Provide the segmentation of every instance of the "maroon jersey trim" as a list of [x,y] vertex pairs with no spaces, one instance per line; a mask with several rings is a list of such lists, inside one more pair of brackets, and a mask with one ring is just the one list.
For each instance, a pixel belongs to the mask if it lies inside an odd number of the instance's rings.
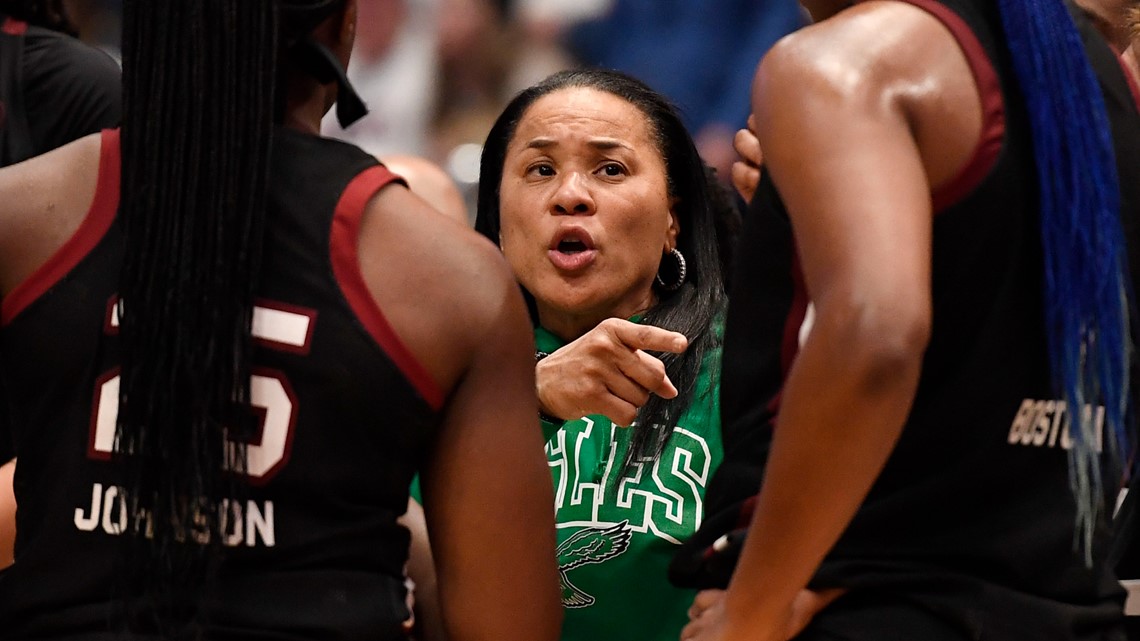
[[1124,59],[1123,54],[1110,44],[1110,46],[1115,54],[1117,54],[1117,61],[1120,66],[1126,82],[1130,90],[1133,100],[1138,112],[1140,112],[1140,85],[1137,84],[1137,80],[1128,66]]
[[933,210],[936,215],[958,202],[976,188],[995,165],[1001,148],[1005,130],[1004,105],[999,78],[982,45],[965,21],[950,9],[934,0],[903,0],[930,13],[950,31],[965,55],[975,79],[982,105],[982,124],[980,138],[969,161],[952,180],[932,191]]
[[8,35],[17,36],[21,36],[26,33],[28,26],[27,22],[10,17],[7,17],[0,26],[0,32]]
[[0,325],[7,325],[25,309],[69,273],[101,241],[113,222],[119,205],[120,162],[119,143],[119,130],[103,130],[101,137],[101,147],[97,183],[92,203],[83,221],[73,235],[43,264],[30,276],[16,287],[0,304]]
[[[792,263],[790,268],[793,285],[793,297],[785,321],[781,346],[781,378],[786,381],[787,376],[798,354],[800,347],[799,337],[806,319],[809,302],[799,257],[798,251],[793,250]],[[767,408],[774,416],[778,414],[782,397],[783,383],[780,389],[769,402]]]
[[[299,400],[285,373],[279,370],[262,367],[253,367],[250,372],[254,375],[274,379],[280,383],[291,404],[289,415],[289,421],[286,431],[286,438],[281,456],[277,460],[269,469],[257,475],[253,475],[247,470],[244,476],[247,482],[253,486],[260,487],[265,485],[276,476],[288,463],[291,457],[296,428]],[[245,444],[249,446],[259,446],[263,444],[268,416],[268,410],[264,407],[253,405],[251,409],[258,419],[258,432]]]
[[360,268],[357,246],[359,231],[366,205],[380,188],[401,179],[383,166],[375,166],[361,172],[349,183],[336,206],[330,239],[330,253],[334,274],[350,306],[369,333],[433,409],[438,410],[443,406],[444,394],[428,372],[398,337],[369,291]]

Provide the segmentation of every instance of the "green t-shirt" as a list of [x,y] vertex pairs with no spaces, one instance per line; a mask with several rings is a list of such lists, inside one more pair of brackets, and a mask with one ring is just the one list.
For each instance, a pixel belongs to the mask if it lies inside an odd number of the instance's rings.
[[[565,613],[562,636],[563,641],[677,641],[696,592],[672,587],[665,573],[678,544],[693,534],[702,522],[705,488],[723,456],[719,407],[720,345],[705,357],[692,403],[677,425],[659,460],[635,464],[622,471],[631,433],[598,414],[562,423],[543,422],[545,447],[554,482],[560,583]],[[563,341],[541,328],[536,328],[536,349],[549,353],[565,345]]]

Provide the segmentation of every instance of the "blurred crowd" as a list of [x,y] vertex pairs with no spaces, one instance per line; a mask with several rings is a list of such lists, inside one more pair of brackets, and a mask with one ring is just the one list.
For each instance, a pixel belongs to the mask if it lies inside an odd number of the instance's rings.
[[[749,109],[749,89],[756,62],[777,39],[801,25],[806,18],[796,0],[359,0],[359,27],[349,77],[369,107],[369,115],[346,130],[338,128],[334,115],[325,120],[326,135],[347,139],[376,155],[409,154],[424,157],[446,168],[464,192],[473,213],[479,151],[493,119],[516,92],[555,71],[585,63],[625,71],[641,79],[676,102],[705,159],[727,184],[733,159],[732,136],[743,124]],[[68,0],[82,39],[115,53],[119,43],[121,0]]]

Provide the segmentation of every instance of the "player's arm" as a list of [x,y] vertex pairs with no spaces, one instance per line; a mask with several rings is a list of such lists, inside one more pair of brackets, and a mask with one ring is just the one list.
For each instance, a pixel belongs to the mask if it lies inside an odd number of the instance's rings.
[[96,190],[101,144],[100,135],[94,134],[47,153],[8,167],[0,168],[0,217],[0,299],[32,274],[74,234],[88,213]]
[[13,478],[16,460],[12,459],[6,463],[0,465],[0,570],[14,562],[14,547],[16,531],[16,503],[13,489]]
[[[882,5],[849,12],[835,21],[815,26],[809,35],[787,39],[762,62],[755,87],[757,127],[765,161],[790,213],[808,293],[815,309],[815,322],[786,379],[777,426],[750,534],[723,605],[724,639],[783,639],[798,596],[856,512],[897,441],[912,402],[931,325],[931,253],[932,211],[928,171],[914,130],[922,128],[923,86],[936,98],[944,73],[971,75],[952,37],[927,15],[914,8],[882,11]],[[937,71],[919,79],[899,70],[900,62],[883,42],[883,33],[898,33],[916,69],[930,60],[954,58],[949,67],[930,65]]]
[[[438,593],[449,638],[457,641],[554,640],[560,632],[561,612],[555,557],[552,482],[545,458],[534,392],[534,357],[532,332],[519,291],[500,256],[495,256],[494,266],[483,274],[487,293],[482,302],[491,312],[483,324],[480,312],[464,315],[464,323],[480,327],[469,365],[446,406],[446,415],[422,478],[425,511],[438,580]],[[497,250],[487,243],[488,256]]]
[[449,639],[456,641],[554,641],[560,629],[561,609],[556,568],[552,481],[545,457],[534,392],[534,338],[520,290],[497,247],[465,226],[435,222],[428,205],[399,184],[383,187],[372,199],[362,221],[358,240],[359,262],[366,285],[398,337],[443,392],[441,419],[420,472],[423,505],[434,557],[440,606]]

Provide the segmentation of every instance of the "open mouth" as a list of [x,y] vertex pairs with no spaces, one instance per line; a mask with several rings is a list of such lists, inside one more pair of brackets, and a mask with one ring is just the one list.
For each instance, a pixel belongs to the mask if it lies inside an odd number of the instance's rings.
[[548,247],[548,256],[553,265],[558,269],[565,272],[577,272],[588,268],[596,259],[598,254],[592,238],[586,230],[581,228],[566,228],[559,231],[554,237]]
[[558,243],[556,250],[565,254],[576,254],[585,251],[589,249],[585,242],[577,239],[564,239]]
[[557,232],[548,248],[553,251],[571,255],[580,253],[595,249],[594,243],[592,238],[586,230],[579,227],[566,227]]

